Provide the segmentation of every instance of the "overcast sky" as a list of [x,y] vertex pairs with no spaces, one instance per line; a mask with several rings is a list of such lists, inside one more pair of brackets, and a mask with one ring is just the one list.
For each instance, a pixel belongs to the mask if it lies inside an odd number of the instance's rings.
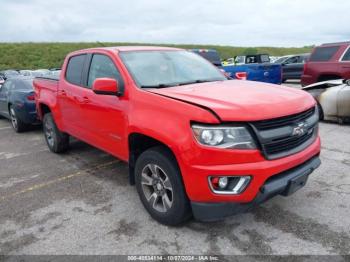
[[1,27],[0,42],[48,41],[99,41],[122,42],[166,43],[203,44],[214,44],[240,46],[300,46],[337,41],[350,40],[350,1],[342,0],[323,1],[319,0],[193,0],[45,0],[0,0],[0,23]]

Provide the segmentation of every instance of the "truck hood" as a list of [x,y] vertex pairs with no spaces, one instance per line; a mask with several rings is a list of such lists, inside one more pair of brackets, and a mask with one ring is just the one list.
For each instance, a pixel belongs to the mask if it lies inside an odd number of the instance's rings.
[[307,110],[315,104],[315,100],[307,92],[288,87],[250,81],[234,80],[228,81],[221,81],[179,86],[160,89],[149,89],[150,92],[197,105],[208,108],[216,113],[222,121],[253,121],[269,119],[295,114]]

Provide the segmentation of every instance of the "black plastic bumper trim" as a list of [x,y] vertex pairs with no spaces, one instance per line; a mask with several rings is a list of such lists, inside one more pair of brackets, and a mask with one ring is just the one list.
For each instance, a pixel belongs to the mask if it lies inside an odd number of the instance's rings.
[[[231,202],[215,203],[191,202],[193,215],[197,220],[206,222],[217,221],[236,214],[245,212],[277,195],[288,196],[304,186],[308,177],[314,170],[320,166],[321,162],[319,156],[315,156],[302,164],[291,169],[275,175],[269,178],[260,189],[259,193],[253,201],[248,203]],[[302,185],[296,185],[300,187],[291,189],[293,182],[301,177],[305,177],[302,182],[305,183]]]

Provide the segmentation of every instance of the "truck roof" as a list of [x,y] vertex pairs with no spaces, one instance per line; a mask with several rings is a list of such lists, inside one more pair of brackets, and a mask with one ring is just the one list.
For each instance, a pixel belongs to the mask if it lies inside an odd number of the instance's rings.
[[320,46],[326,46],[337,45],[341,45],[350,44],[350,41],[345,41],[343,42],[339,42],[329,43],[325,43]]
[[169,51],[184,50],[182,49],[169,47],[151,46],[117,46],[113,47],[99,47],[86,49],[77,51],[78,52],[89,50],[104,50],[121,52],[128,51]]

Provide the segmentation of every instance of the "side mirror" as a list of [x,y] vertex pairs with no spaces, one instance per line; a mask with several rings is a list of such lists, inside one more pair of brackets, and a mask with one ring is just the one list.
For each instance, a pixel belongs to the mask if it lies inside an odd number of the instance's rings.
[[121,94],[119,90],[118,83],[118,81],[112,78],[97,78],[93,83],[92,89],[94,93],[102,95],[113,95],[120,96]]

